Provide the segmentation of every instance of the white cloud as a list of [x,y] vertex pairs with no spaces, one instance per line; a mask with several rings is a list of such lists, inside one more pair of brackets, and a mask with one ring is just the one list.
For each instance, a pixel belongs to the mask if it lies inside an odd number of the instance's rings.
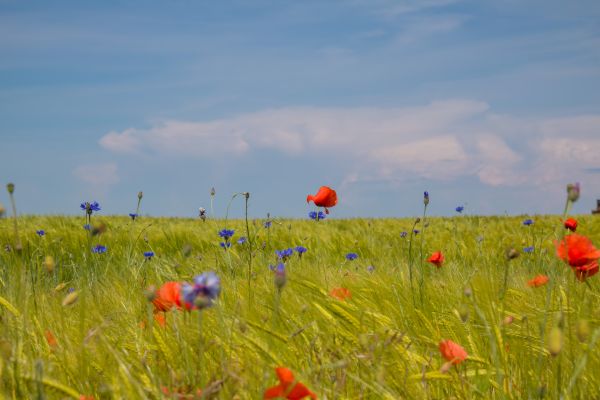
[[95,187],[99,187],[100,189],[104,189],[119,182],[118,169],[117,164],[113,163],[104,163],[100,164],[89,164],[77,166],[73,171],[73,175],[83,182]]
[[435,102],[422,106],[386,108],[363,107],[351,108],[330,108],[296,107],[272,109],[204,122],[161,121],[148,129],[129,128],[121,132],[110,132],[100,139],[100,144],[108,150],[124,153],[149,153],[171,157],[181,156],[215,158],[225,155],[236,156],[266,149],[297,157],[333,157],[341,163],[340,168],[347,173],[346,184],[368,179],[388,179],[396,181],[409,178],[422,178],[448,180],[463,176],[474,176],[487,185],[516,185],[533,182],[542,184],[576,179],[587,170],[600,167],[600,141],[597,134],[600,130],[600,116],[591,115],[560,118],[526,118],[494,114],[485,102],[455,99]]

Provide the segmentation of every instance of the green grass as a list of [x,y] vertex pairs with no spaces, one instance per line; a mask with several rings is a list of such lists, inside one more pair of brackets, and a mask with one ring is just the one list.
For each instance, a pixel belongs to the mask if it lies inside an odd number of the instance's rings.
[[[571,270],[555,257],[553,241],[562,235],[561,219],[556,216],[535,217],[535,225],[523,227],[521,217],[486,217],[428,218],[424,233],[412,238],[413,292],[409,280],[409,237],[401,238],[399,232],[412,230],[413,219],[364,219],[312,221],[277,220],[267,232],[260,221],[250,221],[254,250],[253,273],[248,287],[248,248],[236,244],[226,253],[219,245],[217,231],[225,227],[225,221],[157,218],[141,218],[134,222],[127,218],[94,216],[93,223],[105,222],[107,231],[91,238],[83,228],[83,217],[21,217],[18,222],[24,250],[7,252],[3,245],[14,244],[12,219],[0,220],[0,397],[48,399],[77,398],[82,394],[101,399],[163,399],[162,386],[192,394],[200,387],[212,398],[259,399],[266,388],[277,384],[274,367],[286,366],[321,399],[456,399],[594,398],[600,386],[600,354],[596,343],[600,337],[600,276],[590,277],[587,284],[576,281]],[[145,288],[171,280],[189,280],[195,275],[213,269],[222,279],[222,293],[216,305],[201,312],[168,312],[166,328],[153,323],[139,326],[153,310],[145,295]],[[301,259],[296,254],[287,263],[288,281],[279,298],[268,266],[276,262],[274,250],[298,245],[309,248]],[[443,374],[438,342],[448,338],[462,345],[469,354],[468,360]],[[600,246],[600,217],[581,216],[579,231]],[[507,262],[506,249],[535,245],[535,251]],[[549,275],[551,284],[538,288],[527,288],[526,282],[540,272]],[[442,250],[447,260],[439,270],[424,260],[435,250]],[[348,287],[353,297],[343,302],[328,295],[333,287]],[[244,220],[226,222],[236,232],[234,240],[246,234]],[[79,296],[69,307],[61,304],[71,286]],[[550,355],[547,340],[559,339],[559,354]],[[106,254],[93,254],[88,250],[98,242],[108,247]],[[57,266],[49,273],[43,265],[47,255],[53,256]],[[58,344],[50,347],[44,332],[52,332]],[[152,250],[157,254],[153,260],[145,261],[142,252]],[[344,261],[347,252],[358,252],[358,260]],[[509,267],[506,293],[502,297],[505,269]],[[46,229],[45,237],[37,237],[35,229]],[[193,248],[188,256],[182,250],[187,243]]]

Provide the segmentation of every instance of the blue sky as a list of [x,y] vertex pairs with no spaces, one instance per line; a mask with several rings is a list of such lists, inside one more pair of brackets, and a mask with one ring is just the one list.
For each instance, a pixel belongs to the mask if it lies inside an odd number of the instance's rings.
[[[137,191],[144,190],[142,212],[154,215],[195,216],[199,206],[208,207],[210,187],[216,187],[216,210],[221,216],[233,192],[250,191],[252,216],[306,216],[306,195],[327,184],[338,190],[340,201],[332,216],[406,216],[420,213],[423,189],[430,191],[432,214],[451,215],[456,206],[466,204],[466,212],[479,214],[556,213],[562,211],[566,183],[580,181],[583,195],[574,211],[589,213],[600,191],[600,1],[468,1],[450,0],[246,1],[200,2],[185,1],[29,2],[0,0],[0,182],[15,182],[19,209],[21,213],[74,214],[82,200],[98,200],[108,214],[126,214],[135,208]],[[242,201],[235,201],[232,214],[240,216]],[[0,201],[6,205],[8,198],[3,190]]]

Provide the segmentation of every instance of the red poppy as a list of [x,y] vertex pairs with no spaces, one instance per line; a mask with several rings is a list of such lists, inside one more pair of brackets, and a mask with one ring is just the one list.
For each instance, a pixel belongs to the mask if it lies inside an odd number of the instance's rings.
[[321,186],[317,194],[315,195],[307,195],[307,203],[313,201],[316,206],[320,207],[324,207],[326,214],[329,214],[329,210],[326,208],[335,206],[337,203],[337,196],[336,191],[326,186]]
[[79,400],[95,400],[93,396],[80,395]]
[[596,274],[599,268],[598,263],[600,256],[600,250],[595,248],[589,238],[578,234],[571,234],[566,236],[560,243],[556,243],[557,256],[568,263],[572,268],[575,273],[577,278],[581,281]]
[[189,390],[185,388],[178,388],[170,389],[166,386],[162,386],[161,389],[162,393],[170,398],[180,400],[187,400],[198,399],[202,398],[202,390],[200,389],[193,390]]
[[461,346],[454,342],[450,340],[444,340],[439,343],[439,349],[441,354],[445,359],[453,364],[458,364],[462,362],[466,359],[468,355],[466,351]]
[[338,288],[333,288],[330,292],[330,296],[331,296],[339,300],[343,301],[347,299],[352,297],[352,295],[349,289],[341,287],[336,287]]
[[532,279],[527,282],[527,286],[532,287],[540,287],[545,285],[549,280],[548,276],[541,274],[536,276]]
[[317,396],[313,393],[303,384],[296,381],[291,371],[284,367],[277,367],[275,370],[280,382],[278,385],[268,388],[264,393],[263,399],[271,399],[282,398],[290,400],[300,400],[309,397],[312,399],[317,399]]
[[45,333],[45,337],[48,344],[51,348],[54,348],[58,346],[58,344],[57,340],[53,334],[50,330],[46,330]]
[[[165,313],[163,312],[155,312],[154,317],[155,322],[159,325],[159,326],[164,328],[166,326],[166,322]],[[145,330],[146,326],[146,321],[141,321],[140,324],[140,328]]]
[[441,251],[436,251],[429,257],[427,261],[433,264],[437,267],[441,267],[444,261],[444,257]]
[[564,227],[569,230],[573,232],[575,232],[578,224],[577,220],[573,218],[570,218],[564,221]]
[[181,310],[181,285],[179,282],[175,282],[171,281],[165,283],[157,290],[155,299],[153,301],[156,313],[160,311],[165,312],[170,310],[174,307]]

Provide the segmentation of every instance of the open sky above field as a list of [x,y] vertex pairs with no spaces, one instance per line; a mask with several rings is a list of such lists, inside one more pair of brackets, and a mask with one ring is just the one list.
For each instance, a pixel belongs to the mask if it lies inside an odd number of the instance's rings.
[[[455,0],[241,1],[212,2],[170,1],[90,2],[0,1],[0,182],[15,181],[18,206],[21,213],[78,213],[80,201],[98,200],[107,214],[133,212],[139,189],[145,193],[141,212],[156,215],[195,216],[200,205],[208,208],[210,187],[217,188],[216,209],[221,215],[232,193],[250,190],[252,215],[306,217],[306,196],[323,184],[335,187],[341,200],[333,216],[402,216],[420,213],[423,189],[431,192],[431,213],[441,215],[453,214],[455,206],[466,205],[466,213],[562,213],[566,183],[580,181],[583,195],[574,212],[588,213],[600,196],[600,11],[599,1],[461,1]],[[241,215],[241,201],[234,206],[234,215]],[[3,189],[0,200],[5,206],[9,199]]]

